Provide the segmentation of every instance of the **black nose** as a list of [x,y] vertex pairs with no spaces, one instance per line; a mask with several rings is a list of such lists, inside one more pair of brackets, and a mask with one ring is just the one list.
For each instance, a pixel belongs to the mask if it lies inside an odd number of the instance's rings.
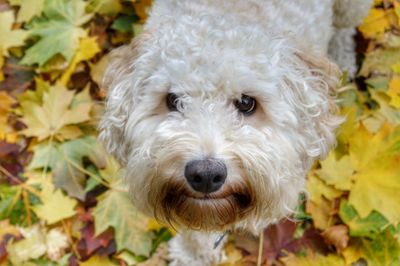
[[199,192],[208,193],[214,192],[221,188],[225,181],[227,174],[227,170],[225,165],[223,161],[216,159],[205,159],[203,160],[194,160],[187,163],[185,169],[185,176],[188,182],[193,189]]

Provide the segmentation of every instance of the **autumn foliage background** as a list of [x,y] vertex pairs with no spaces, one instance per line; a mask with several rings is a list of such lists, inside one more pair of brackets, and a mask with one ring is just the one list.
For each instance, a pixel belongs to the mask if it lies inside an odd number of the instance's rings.
[[[0,0],[0,265],[167,265],[167,242],[174,233],[137,212],[129,201],[122,177],[122,171],[114,160],[106,155],[96,139],[96,125],[101,112],[105,93],[100,87],[102,75],[107,64],[109,51],[130,41],[133,36],[140,33],[150,1],[108,0]],[[317,163],[308,176],[308,198],[303,200],[293,221],[284,221],[267,229],[264,234],[261,262],[266,265],[348,265],[360,260],[369,265],[400,265],[400,2],[395,0],[376,0],[373,10],[358,29],[357,42],[359,70],[356,78],[351,83],[343,75],[343,88],[340,94],[341,112],[348,117],[338,134],[338,146],[325,161]],[[256,237],[236,234],[229,237],[224,265],[256,265],[259,241]]]

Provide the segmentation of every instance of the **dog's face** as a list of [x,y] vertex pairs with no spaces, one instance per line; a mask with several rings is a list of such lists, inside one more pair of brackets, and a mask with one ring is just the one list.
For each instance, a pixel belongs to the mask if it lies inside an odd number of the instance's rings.
[[106,143],[106,147],[125,167],[133,201],[139,209],[150,215],[174,225],[205,230],[221,230],[234,227],[256,228],[278,220],[290,214],[296,206],[299,194],[304,189],[304,178],[314,159],[325,155],[334,142],[334,130],[341,121],[334,115],[335,107],[330,92],[337,85],[336,68],[324,58],[312,56],[286,43],[283,38],[269,39],[256,29],[242,30],[239,36],[234,29],[223,32],[198,32],[182,38],[178,28],[172,35],[165,32],[145,33],[130,45],[117,50],[107,72],[106,86],[109,91],[105,114],[100,125],[100,138]]

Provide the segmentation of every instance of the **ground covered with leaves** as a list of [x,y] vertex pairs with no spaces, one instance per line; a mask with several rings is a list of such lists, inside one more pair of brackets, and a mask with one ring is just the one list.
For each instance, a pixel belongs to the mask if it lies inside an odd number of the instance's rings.
[[[167,265],[167,242],[174,233],[137,212],[129,200],[120,169],[116,162],[106,155],[96,139],[96,125],[101,112],[105,93],[99,86],[108,58],[109,51],[120,45],[128,43],[133,36],[140,33],[150,1],[83,0],[0,0],[0,265]],[[255,265],[258,261],[265,265],[348,265],[361,259],[369,265],[400,265],[400,3],[395,0],[376,0],[374,7],[359,29],[357,38],[360,69],[353,83],[344,82],[341,94],[341,112],[348,117],[338,134],[338,145],[325,161],[319,162],[309,174],[307,183],[309,196],[300,206],[294,222],[287,220],[266,229],[262,246],[259,239],[244,235],[231,235],[225,249],[227,256],[223,265]],[[261,245],[262,257],[257,255]]]

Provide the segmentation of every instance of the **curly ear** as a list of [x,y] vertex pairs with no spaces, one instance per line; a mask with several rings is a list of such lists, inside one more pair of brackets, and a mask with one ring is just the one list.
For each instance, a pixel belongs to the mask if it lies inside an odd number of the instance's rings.
[[345,120],[338,115],[338,108],[336,102],[337,91],[340,84],[339,80],[340,72],[337,66],[324,55],[317,55],[310,52],[304,52],[296,51],[295,65],[298,73],[302,78],[294,84],[290,81],[297,92],[297,101],[296,109],[299,111],[302,118],[302,126],[301,130],[306,134],[306,140],[307,154],[313,158],[324,158],[336,143],[336,138],[335,129]]
[[134,80],[135,62],[139,55],[138,49],[146,35],[143,34],[133,40],[131,44],[120,47],[111,52],[110,57],[110,62],[106,70],[102,86],[107,91],[107,95],[105,105],[105,111],[99,123],[99,138],[104,144],[107,151],[113,155],[119,162],[122,166],[126,165],[128,153],[129,153],[130,145],[125,136],[125,130],[128,117],[135,105],[133,96],[134,92]]

